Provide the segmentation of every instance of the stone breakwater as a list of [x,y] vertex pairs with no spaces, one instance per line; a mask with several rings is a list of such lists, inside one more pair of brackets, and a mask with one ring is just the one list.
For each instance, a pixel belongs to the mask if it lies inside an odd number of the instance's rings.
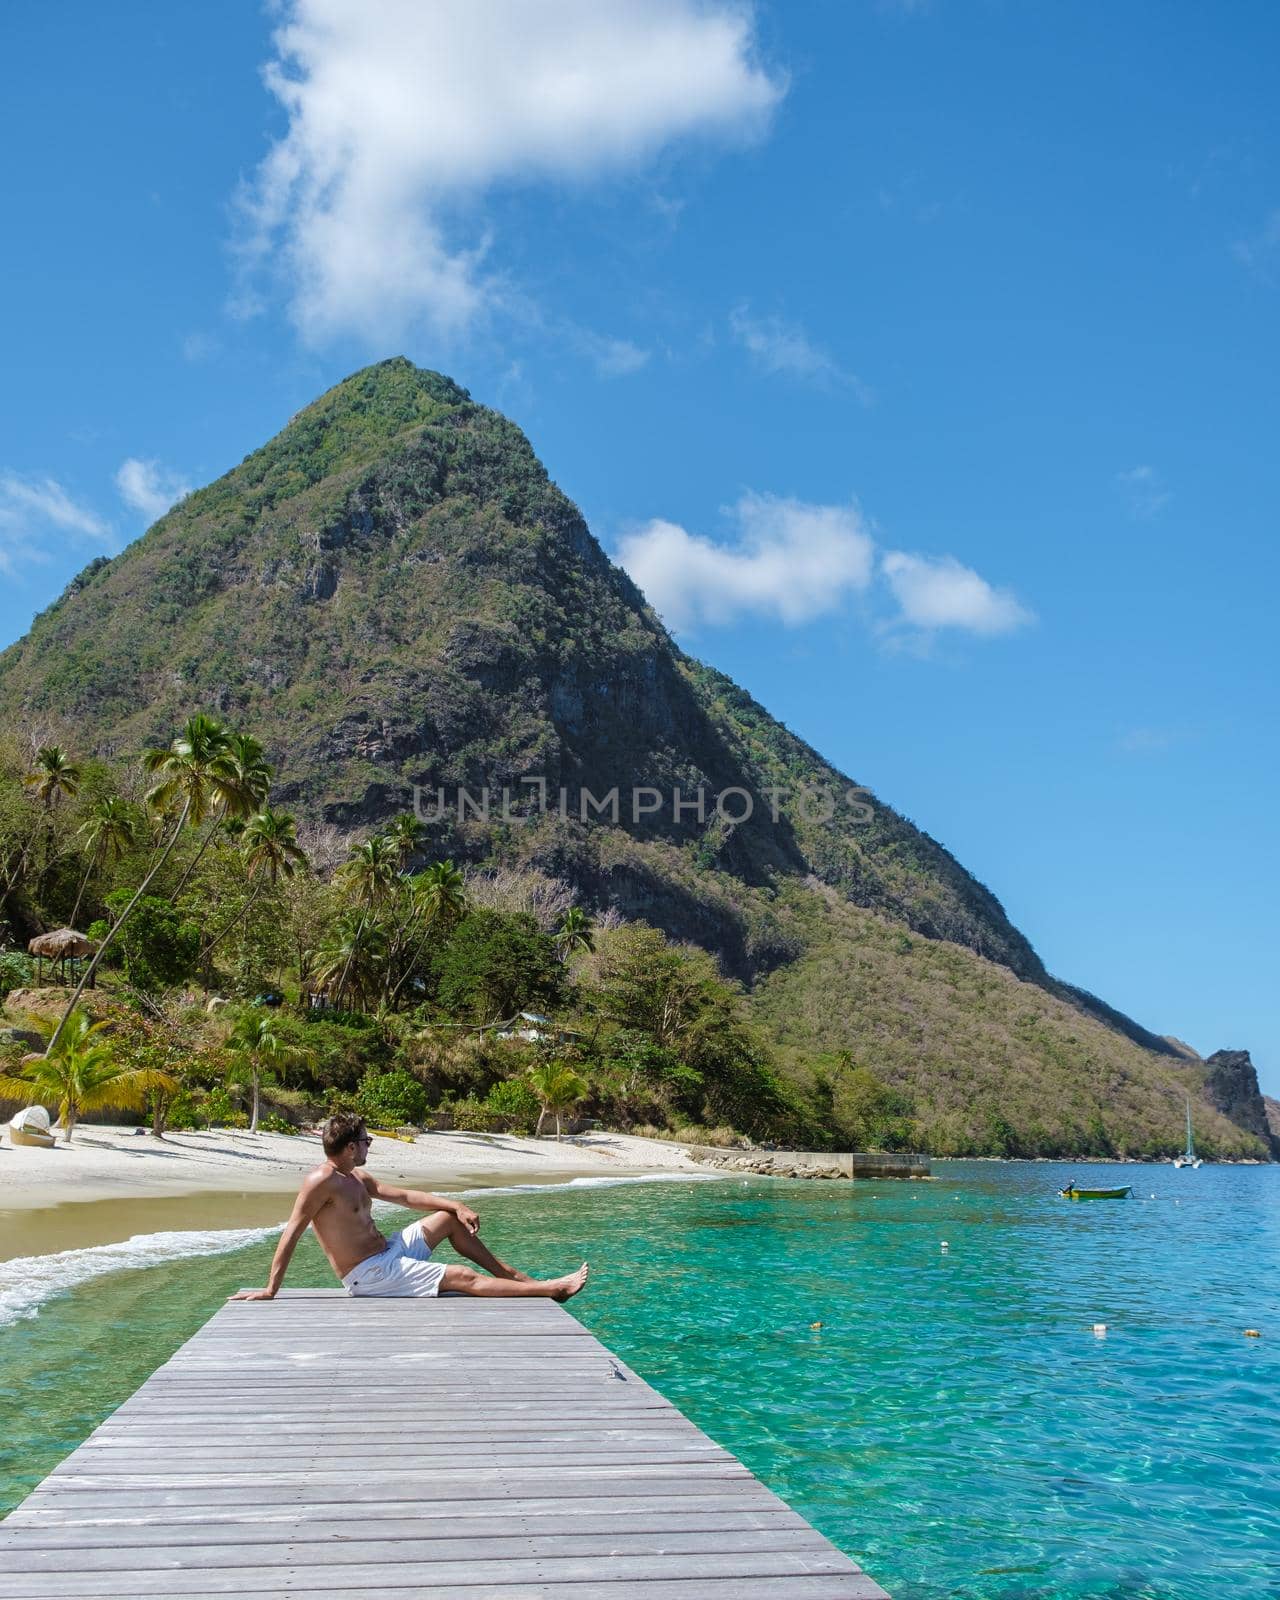
[[925,1178],[932,1176],[928,1156],[912,1153],[857,1152],[816,1152],[721,1148],[689,1145],[685,1147],[691,1158],[703,1165],[756,1175],[796,1178],[838,1179]]

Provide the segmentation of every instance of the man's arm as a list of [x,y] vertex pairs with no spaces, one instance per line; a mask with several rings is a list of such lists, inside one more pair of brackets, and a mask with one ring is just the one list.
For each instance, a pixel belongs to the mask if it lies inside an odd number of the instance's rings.
[[229,1298],[236,1300],[264,1300],[274,1298],[281,1287],[288,1265],[299,1241],[314,1217],[329,1199],[325,1176],[313,1175],[307,1179],[299,1193],[288,1221],[279,1240],[273,1259],[267,1287],[262,1290],[242,1291]]
[[420,1191],[402,1189],[382,1182],[366,1172],[360,1172],[359,1176],[369,1194],[373,1197],[411,1209],[426,1211],[444,1211],[454,1214],[472,1235],[478,1233],[479,1221],[478,1214],[460,1202]]

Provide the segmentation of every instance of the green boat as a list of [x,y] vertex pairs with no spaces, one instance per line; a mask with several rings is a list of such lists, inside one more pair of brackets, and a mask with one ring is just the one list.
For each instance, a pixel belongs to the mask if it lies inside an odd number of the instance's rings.
[[1109,1188],[1078,1188],[1073,1183],[1058,1192],[1061,1197],[1073,1200],[1098,1200],[1126,1198],[1132,1191],[1132,1186]]

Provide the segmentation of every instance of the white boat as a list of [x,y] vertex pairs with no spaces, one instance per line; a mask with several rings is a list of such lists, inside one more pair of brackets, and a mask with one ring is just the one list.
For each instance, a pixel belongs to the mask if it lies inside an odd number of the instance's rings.
[[1186,1145],[1183,1153],[1174,1158],[1173,1164],[1175,1168],[1189,1168],[1198,1169],[1202,1164],[1202,1160],[1195,1154],[1190,1100],[1188,1096],[1186,1104]]

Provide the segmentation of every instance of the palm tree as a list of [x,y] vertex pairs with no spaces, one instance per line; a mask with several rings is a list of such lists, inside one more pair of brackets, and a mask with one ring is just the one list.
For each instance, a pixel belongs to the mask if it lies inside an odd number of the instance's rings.
[[[335,875],[337,881],[353,892],[357,902],[362,907],[361,926],[356,932],[352,945],[353,957],[359,939],[368,923],[370,911],[386,902],[400,883],[397,846],[387,834],[375,834],[358,845]],[[346,986],[349,974],[345,969],[339,980],[336,993],[341,994]]]
[[32,769],[23,778],[26,786],[35,790],[41,802],[44,813],[44,862],[36,878],[36,894],[40,896],[51,862],[54,826],[53,808],[62,796],[72,797],[78,792],[82,774],[80,766],[71,760],[59,745],[41,745],[36,752]]
[[397,864],[402,870],[422,848],[427,832],[425,824],[412,813],[402,813],[394,818],[385,831],[385,836],[391,845],[397,859]]
[[380,993],[387,950],[387,937],[384,929],[364,911],[348,910],[339,916],[329,930],[326,939],[316,954],[314,977],[320,985],[333,985],[332,994],[336,1004],[350,990],[358,1004]]
[[245,918],[263,888],[268,884],[274,886],[281,876],[290,877],[299,866],[306,867],[307,859],[296,838],[296,821],[291,815],[272,811],[265,807],[247,821],[239,832],[240,846],[250,880],[258,879],[243,907],[210,940],[201,951],[202,959],[207,957],[224,936],[239,922]]
[[303,1053],[286,1044],[276,1031],[276,1018],[260,1011],[248,1010],[238,1016],[226,1043],[238,1067],[248,1074],[251,1086],[251,1112],[249,1132],[257,1132],[260,1106],[260,1090],[263,1077],[272,1068],[300,1058]]
[[167,748],[148,750],[142,759],[145,769],[160,775],[146,796],[147,805],[157,813],[171,814],[176,807],[179,811],[170,835],[125,908],[104,937],[80,979],[47,1047],[46,1054],[53,1053],[86,985],[90,982],[108,948],[169,856],[185,825],[198,825],[235,790],[239,782],[238,770],[228,751],[227,734],[215,720],[201,713],[189,718],[183,730]]
[[44,1056],[29,1059],[16,1075],[0,1076],[0,1095],[23,1099],[27,1104],[56,1099],[67,1144],[71,1141],[76,1122],[83,1113],[105,1108],[141,1109],[149,1091],[173,1092],[178,1084],[170,1075],[157,1069],[124,1067],[115,1060],[112,1044],[100,1036],[105,1023],[91,1021],[87,1014],[77,1009]]
[[24,783],[35,790],[47,809],[62,796],[73,797],[78,791],[82,775],[81,767],[70,759],[59,745],[41,745],[35,754],[32,770],[25,775]]
[[429,939],[433,934],[444,935],[463,917],[467,908],[464,873],[450,861],[433,863],[410,880],[410,902],[414,920],[421,924],[423,933],[418,945],[389,998],[389,1004],[393,1006],[406,982],[416,969]]
[[449,860],[429,865],[411,881],[415,904],[427,920],[434,925],[448,928],[460,921],[467,909],[464,873]]
[[399,881],[398,852],[393,840],[385,834],[375,834],[355,847],[347,862],[340,867],[336,875],[339,881],[353,892],[358,903],[367,908],[379,906],[390,896]]
[[555,1114],[557,1142],[561,1139],[561,1112],[578,1103],[589,1093],[589,1085],[583,1077],[562,1062],[548,1061],[528,1068],[528,1074],[531,1086],[540,1103],[540,1114],[534,1136],[539,1136],[546,1116],[550,1112]]
[[573,953],[579,950],[592,951],[594,947],[593,926],[592,919],[580,908],[575,906],[566,910],[553,938],[559,958],[562,963],[567,963]]
[[98,800],[86,821],[78,831],[88,847],[89,858],[70,918],[70,926],[74,928],[82,900],[90,878],[107,860],[118,861],[135,842],[136,834],[134,814],[129,804],[117,795]]
[[264,806],[270,790],[271,770],[265,759],[264,747],[254,736],[242,733],[230,733],[225,736],[228,756],[236,771],[237,779],[233,791],[219,796],[217,803],[217,815],[213,818],[198,849],[185,870],[170,898],[171,905],[176,902],[220,827],[232,833],[237,822],[242,822]]

